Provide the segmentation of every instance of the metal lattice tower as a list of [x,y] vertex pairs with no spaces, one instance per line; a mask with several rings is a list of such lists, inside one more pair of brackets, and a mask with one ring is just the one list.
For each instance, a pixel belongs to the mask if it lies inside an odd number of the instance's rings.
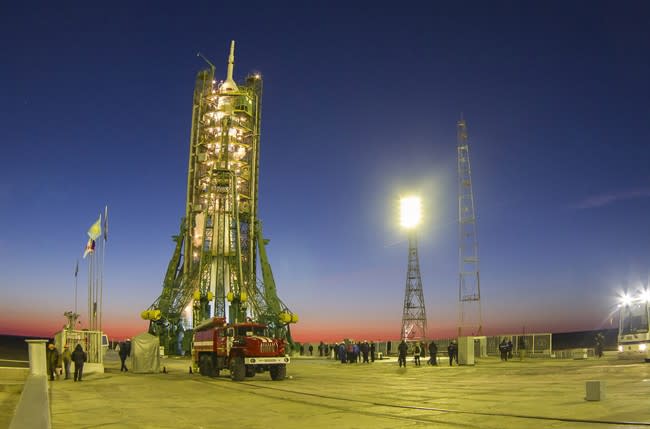
[[476,227],[476,218],[472,186],[468,139],[467,129],[465,120],[461,117],[457,124],[458,176],[458,213],[459,235],[459,307],[458,336],[477,335],[482,335],[482,317],[480,299],[480,284],[478,246]]
[[418,252],[416,231],[409,231],[409,238],[408,267],[406,278],[406,282],[402,321],[401,340],[418,341],[422,341],[426,339],[426,329],[427,325],[426,314],[420,270]]

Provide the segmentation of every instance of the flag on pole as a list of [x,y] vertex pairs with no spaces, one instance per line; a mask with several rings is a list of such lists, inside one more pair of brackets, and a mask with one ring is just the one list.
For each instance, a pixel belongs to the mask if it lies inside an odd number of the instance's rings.
[[109,207],[105,206],[104,219],[104,239],[105,243],[107,241],[108,229],[108,208]]
[[102,235],[101,226],[101,213],[97,221],[92,225],[91,226],[87,233],[91,240],[95,240]]
[[74,274],[75,278],[77,277],[79,268],[78,265],[78,259],[76,262],[76,265]]
[[85,248],[85,251],[83,256],[84,260],[89,253],[93,253],[95,249],[95,240],[94,240],[91,238],[89,238],[88,242]]

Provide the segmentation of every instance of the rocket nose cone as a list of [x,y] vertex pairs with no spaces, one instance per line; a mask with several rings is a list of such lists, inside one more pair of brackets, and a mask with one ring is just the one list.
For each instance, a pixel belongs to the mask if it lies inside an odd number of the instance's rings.
[[222,83],[219,89],[221,93],[227,92],[231,92],[239,90],[236,84],[233,80],[228,79]]

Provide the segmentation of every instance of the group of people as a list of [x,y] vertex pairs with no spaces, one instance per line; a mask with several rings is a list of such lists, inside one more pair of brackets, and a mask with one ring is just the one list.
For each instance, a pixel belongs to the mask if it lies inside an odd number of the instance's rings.
[[333,357],[341,361],[341,363],[359,363],[357,362],[367,363],[374,362],[376,350],[374,342],[362,341],[364,342],[357,342],[347,341],[341,343],[332,345],[331,347],[324,345],[322,349],[325,355],[327,355],[326,351],[332,350]]
[[56,372],[62,367],[65,371],[65,379],[70,379],[70,367],[72,362],[74,362],[74,381],[82,381],[84,361],[85,363],[87,360],[87,354],[83,349],[80,343],[76,345],[74,351],[70,352],[69,346],[68,344],[64,345],[64,349],[62,353],[59,352],[54,343],[49,342],[47,347],[46,354],[46,360],[47,372],[50,380],[55,380],[61,374]]
[[[406,367],[406,360],[408,353],[408,345],[405,340],[402,340],[398,346],[398,363],[400,367]],[[412,348],[413,352],[413,361],[415,366],[421,366],[420,357],[424,355],[425,345],[424,343],[414,343]],[[456,341],[452,340],[447,348],[449,359],[449,365],[452,366],[454,361],[458,364],[458,347]],[[438,348],[437,344],[433,341],[431,341],[428,346],[429,354],[429,359],[426,364],[437,366],[438,362],[437,360]]]

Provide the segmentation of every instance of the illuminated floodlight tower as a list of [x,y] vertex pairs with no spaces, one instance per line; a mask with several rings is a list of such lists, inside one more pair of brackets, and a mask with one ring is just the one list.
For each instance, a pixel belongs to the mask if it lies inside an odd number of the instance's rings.
[[459,307],[458,336],[477,335],[482,335],[482,318],[480,298],[480,284],[478,246],[476,227],[476,218],[471,174],[467,128],[465,120],[461,117],[457,124],[458,176],[458,214],[459,236],[459,283],[458,287]]
[[408,265],[406,281],[401,333],[401,339],[411,341],[423,341],[426,337],[426,331],[427,321],[419,263],[416,231],[421,219],[421,201],[419,197],[410,196],[400,199],[400,225],[408,231],[409,242]]

